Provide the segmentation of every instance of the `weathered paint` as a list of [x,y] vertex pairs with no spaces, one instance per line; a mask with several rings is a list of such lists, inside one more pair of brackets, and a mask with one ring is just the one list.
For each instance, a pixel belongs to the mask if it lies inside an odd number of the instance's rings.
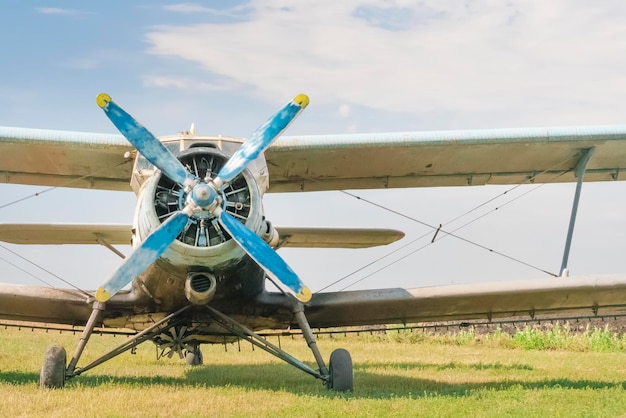
[[302,302],[308,302],[311,297],[311,291],[302,282],[297,275],[277,253],[266,243],[259,237],[226,212],[222,211],[220,215],[220,222],[229,233],[239,244],[250,257],[265,270],[271,280],[281,288],[286,288]]
[[194,178],[154,135],[118,105],[107,95],[103,93],[97,97],[97,102],[111,121],[132,145],[149,161],[163,172],[168,177],[180,184],[187,186],[194,183]]
[[[626,125],[540,128],[472,130],[337,135],[282,136],[265,151],[271,183],[270,192],[282,192],[378,188],[456,186],[492,184],[520,184],[533,179],[535,183],[575,182],[574,170],[576,163],[588,148],[595,147],[594,157],[587,168],[585,181],[626,180]],[[133,149],[124,136],[74,132],[0,127],[0,182],[129,191],[130,166],[125,164],[124,153]],[[13,157],[22,153],[39,162],[35,168],[28,160]],[[215,141],[221,138],[195,136],[192,141]]]
[[271,117],[253,133],[235,153],[224,166],[217,175],[216,182],[219,185],[229,182],[237,176],[250,162],[254,160],[272,144],[285,130],[302,111],[308,104],[308,97],[302,94],[297,96]]
[[112,296],[133,280],[159,258],[171,244],[189,220],[189,216],[182,211],[174,214],[167,220],[141,243],[114,273],[98,290],[96,294],[96,299],[101,302],[105,302]]

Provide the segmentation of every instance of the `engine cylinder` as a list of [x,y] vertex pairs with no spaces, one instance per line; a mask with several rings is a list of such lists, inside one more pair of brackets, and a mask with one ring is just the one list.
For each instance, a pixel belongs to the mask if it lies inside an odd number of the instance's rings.
[[[224,270],[235,265],[244,257],[245,253],[223,228],[212,214],[207,212],[193,214],[186,227],[161,257],[162,261],[178,267],[196,266],[214,271]],[[184,206],[186,194],[181,186],[161,174],[157,174],[144,183],[135,216],[136,239],[133,243],[142,241],[163,222],[170,216]],[[264,229],[262,210],[261,195],[252,172],[246,169],[221,191],[222,209],[246,225],[249,229],[258,234]],[[201,179],[213,179],[229,158],[216,148],[196,147],[183,152],[178,157],[191,173]]]

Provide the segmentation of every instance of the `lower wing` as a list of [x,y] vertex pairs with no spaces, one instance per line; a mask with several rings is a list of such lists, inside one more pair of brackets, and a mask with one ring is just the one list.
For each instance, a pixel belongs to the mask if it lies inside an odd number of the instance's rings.
[[[584,316],[615,314],[626,310],[626,275],[568,277],[452,285],[405,289],[400,288],[322,293],[315,294],[305,308],[310,325],[314,328],[402,323],[430,322],[454,320],[482,319],[486,320],[527,315],[532,318],[536,315],[565,314]],[[0,284],[0,319],[79,325],[84,325],[92,309],[92,292],[5,284]],[[246,324],[253,329],[286,328],[292,325],[292,299],[282,294],[272,293],[262,293],[255,302],[251,301],[244,304],[227,304],[221,308],[225,314],[235,315],[254,311],[257,315],[247,315]],[[111,326],[124,323],[133,316],[137,303],[132,294],[121,292],[108,302],[104,320]],[[142,309],[143,316],[151,313]]]
[[570,314],[584,316],[615,313],[626,310],[626,275],[564,277],[454,285],[436,286],[410,289],[387,289],[322,293],[315,295],[307,308],[307,316],[312,327],[354,326],[358,325],[427,322],[474,319],[491,320],[495,318],[559,314]]
[[[112,245],[131,245],[131,225],[103,224],[0,224],[0,241],[18,244],[95,244],[105,242]],[[279,237],[277,247],[324,248],[363,248],[390,244],[404,237],[404,232],[388,229],[360,228],[287,227],[276,227]]]

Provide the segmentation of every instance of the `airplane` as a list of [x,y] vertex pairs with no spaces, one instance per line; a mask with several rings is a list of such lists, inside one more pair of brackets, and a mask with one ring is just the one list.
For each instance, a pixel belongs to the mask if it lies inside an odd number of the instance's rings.
[[[106,94],[100,94],[95,101],[122,135],[0,127],[0,182],[102,190],[133,191],[138,198],[132,225],[90,224],[0,224],[0,241],[18,244],[101,244],[123,258],[120,266],[96,291],[0,283],[0,319],[28,323],[42,323],[41,327],[70,326],[83,329],[70,361],[64,348],[55,344],[47,348],[40,374],[40,388],[62,388],[68,381],[148,340],[156,343],[164,357],[180,356],[192,365],[204,364],[200,345],[245,340],[321,381],[331,390],[342,392],[354,390],[353,362],[346,349],[334,350],[326,364],[312,329],[369,325],[500,318],[570,313],[592,315],[626,310],[626,275],[569,277],[567,263],[583,181],[617,181],[626,179],[626,126],[598,126],[298,136],[280,136],[309,104],[309,96],[298,94],[247,138],[196,135],[194,128],[172,136],[157,138]],[[468,284],[313,293],[275,250],[282,247],[323,248],[360,248],[389,244],[403,238],[403,232],[381,228],[318,228],[274,226],[266,217],[262,206],[264,193],[304,193],[312,191],[518,184],[527,183],[576,182],[576,189],[560,274],[549,278]],[[314,358],[315,366],[294,357],[259,334],[261,330],[299,329]],[[132,335],[124,342],[85,366],[78,364],[92,333],[102,330]],[[132,253],[125,257],[113,245],[131,243]],[[280,291],[266,290],[266,279]]]

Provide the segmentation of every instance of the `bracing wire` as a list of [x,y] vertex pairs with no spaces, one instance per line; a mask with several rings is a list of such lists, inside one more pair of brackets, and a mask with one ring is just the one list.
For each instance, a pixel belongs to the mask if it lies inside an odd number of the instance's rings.
[[[0,243],[0,248],[1,248],[10,253],[25,261],[35,267],[43,271],[59,280],[64,283],[80,291],[87,296],[91,296],[89,293],[81,289],[70,282],[64,279],[57,275],[34,262],[21,255],[1,244]],[[50,284],[41,279],[37,278],[39,280],[49,285]]]
[[[94,176],[102,172],[110,169],[111,167],[107,167],[100,170],[68,181],[58,186],[50,187],[15,200],[2,205],[0,205],[0,210],[5,208],[41,195],[61,187],[67,187],[74,183]],[[87,296],[91,296],[90,294],[77,286],[55,274],[36,263],[30,260],[5,246],[0,243],[0,248],[1,248],[52,276],[71,287],[81,292]],[[51,287],[53,287],[50,283],[17,266],[4,258],[0,257],[1,260],[13,266],[41,282]],[[132,159],[127,159],[127,160],[112,167],[115,168],[116,168],[129,163]]]
[[57,186],[53,186],[31,194],[7,203],[0,205],[0,209],[2,209],[30,199],[36,197],[40,196],[46,193],[56,189],[60,187],[68,187],[74,183],[93,177],[98,174],[102,172],[110,170],[111,168],[115,168],[119,167],[128,163],[133,160],[129,159],[112,167],[107,167],[95,172],[76,178],[69,180],[64,183]]
[[[459,236],[454,233],[483,218],[489,214],[517,200],[544,185],[544,183],[479,216],[451,231],[447,232],[441,228],[445,225],[448,225],[472,213],[490,203],[506,195],[521,186],[528,183],[533,183],[538,176],[552,171],[551,167],[528,178],[526,182],[518,184],[491,198],[447,222],[436,227],[399,212],[363,198],[346,191],[341,190],[340,192],[377,207],[403,217],[437,231],[435,234],[441,233],[445,235],[440,238],[441,239],[447,236],[451,236],[473,245],[521,264],[555,277],[559,275],[538,267]],[[429,231],[404,245],[391,251],[351,272],[317,291],[316,293],[323,291],[349,278],[371,266],[427,237],[433,234]],[[425,245],[403,256],[358,280],[339,290],[342,291],[385,269],[433,244],[435,241],[436,235],[432,241]],[[546,183],[550,182],[555,179],[567,173],[569,171],[562,171],[549,178]],[[560,165],[576,159],[574,158],[568,158],[557,164]]]

